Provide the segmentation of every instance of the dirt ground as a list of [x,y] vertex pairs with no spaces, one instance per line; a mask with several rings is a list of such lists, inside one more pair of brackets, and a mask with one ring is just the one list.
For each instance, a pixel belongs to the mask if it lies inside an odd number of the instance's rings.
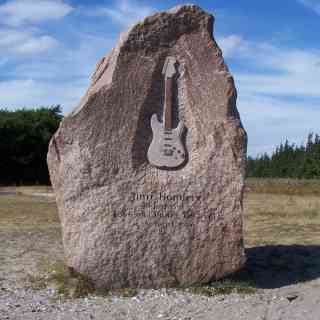
[[44,194],[51,191],[39,188],[15,189],[0,189],[0,319],[173,319],[289,319],[320,319],[320,196],[313,194],[275,194],[247,191],[244,201],[244,226],[247,261],[247,267],[237,276],[245,283],[250,282],[254,288],[254,292],[213,294],[207,295],[205,290],[199,294],[171,289],[153,290],[140,290],[129,296],[113,295],[104,296],[90,295],[81,298],[65,299],[58,295],[55,286],[40,286],[36,288],[30,284],[30,279],[41,279],[42,267],[44,263],[53,264],[63,259],[60,225],[54,198]]

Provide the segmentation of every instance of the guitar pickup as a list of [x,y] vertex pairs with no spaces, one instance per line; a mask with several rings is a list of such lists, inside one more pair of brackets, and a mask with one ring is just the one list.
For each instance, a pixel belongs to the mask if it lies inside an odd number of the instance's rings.
[[164,149],[164,155],[167,156],[172,156],[173,154],[173,150],[169,149]]

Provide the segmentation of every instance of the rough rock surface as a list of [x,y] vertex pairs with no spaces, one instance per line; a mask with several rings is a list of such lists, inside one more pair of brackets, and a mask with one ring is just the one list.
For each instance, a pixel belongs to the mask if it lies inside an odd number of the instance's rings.
[[[236,91],[233,79],[224,62],[221,51],[213,38],[213,17],[195,5],[184,5],[149,17],[132,27],[127,33],[122,35],[116,47],[98,64],[89,89],[77,108],[63,120],[59,129],[51,140],[48,155],[49,170],[57,201],[62,228],[66,263],[79,272],[86,275],[99,287],[117,288],[124,287],[158,287],[204,283],[241,269],[245,261],[242,237],[242,201],[246,147],[246,134],[242,126],[236,106]],[[179,118],[188,127],[184,137],[188,155],[187,164],[178,170],[160,170],[149,165],[146,155],[152,138],[150,120],[152,114],[157,113],[160,119],[163,109],[163,80],[161,72],[165,59],[170,55],[178,60],[178,75],[174,92],[175,123]]]

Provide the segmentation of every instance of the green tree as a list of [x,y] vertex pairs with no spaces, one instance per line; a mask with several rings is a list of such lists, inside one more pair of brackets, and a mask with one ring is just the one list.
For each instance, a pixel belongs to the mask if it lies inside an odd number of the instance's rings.
[[267,177],[290,178],[305,178],[307,179],[320,178],[320,135],[311,133],[307,136],[307,141],[305,145],[297,146],[294,144],[290,144],[288,140],[276,147],[270,158],[267,154],[261,155],[255,158],[249,157],[247,163],[247,176],[252,177]]
[[14,111],[10,111],[3,109],[0,110],[0,184],[32,184],[37,183],[46,184],[50,183],[46,161],[46,156],[48,149],[48,144],[52,136],[57,129],[62,118],[61,109],[60,105],[47,108],[43,107],[35,109],[21,109]]

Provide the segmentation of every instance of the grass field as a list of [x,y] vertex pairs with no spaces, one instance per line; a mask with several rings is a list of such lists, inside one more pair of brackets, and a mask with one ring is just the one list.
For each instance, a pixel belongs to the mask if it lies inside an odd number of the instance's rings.
[[[307,181],[260,179],[248,179],[244,199],[244,235],[246,248],[255,253],[257,248],[264,246],[282,246],[285,255],[293,245],[306,246],[313,246],[318,249],[320,245],[320,181]],[[62,254],[61,232],[56,205],[53,198],[31,196],[32,193],[44,193],[52,191],[47,187],[37,186],[33,187],[16,187],[0,188],[0,278],[24,279],[27,274],[36,274],[39,270],[39,263],[50,265],[48,261],[57,266],[56,262],[62,259]],[[299,268],[304,268],[310,266],[310,261],[300,257],[300,252],[297,257],[304,260]],[[288,264],[288,261],[275,257],[277,267]],[[315,267],[319,268],[320,262],[315,264],[311,261],[312,272]],[[15,194],[6,194],[11,192]]]
[[304,196],[309,195],[320,195],[320,180],[316,180],[308,179],[310,180],[302,179],[301,180],[295,179],[287,179],[283,178],[279,179],[265,178],[267,179],[255,178],[248,178],[246,181],[246,190],[251,193],[281,194],[284,195],[300,195]]
[[248,179],[246,182],[247,190],[244,197],[244,231],[246,248],[259,245],[268,245],[280,244],[284,245],[293,244],[320,244],[320,180],[270,179]]

